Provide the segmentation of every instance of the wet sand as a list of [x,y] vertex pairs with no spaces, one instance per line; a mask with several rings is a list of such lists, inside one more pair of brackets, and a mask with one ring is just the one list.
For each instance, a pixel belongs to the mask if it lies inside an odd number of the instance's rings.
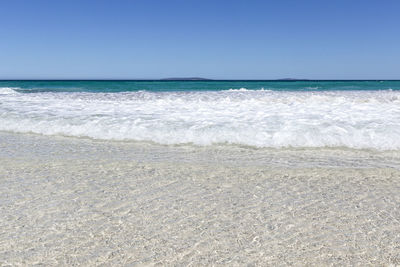
[[84,139],[1,133],[0,139],[0,265],[119,265],[260,265],[400,265],[400,151],[385,152],[341,149],[258,149],[234,146],[196,147],[192,146],[167,146],[139,143],[95,141]]

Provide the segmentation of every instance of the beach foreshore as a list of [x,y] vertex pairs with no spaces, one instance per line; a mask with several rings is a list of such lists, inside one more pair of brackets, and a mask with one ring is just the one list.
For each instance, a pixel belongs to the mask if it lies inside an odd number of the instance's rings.
[[168,146],[146,143],[100,141],[85,139],[24,134],[0,133],[0,265],[96,265],[104,263],[110,265],[139,265],[148,264],[177,265],[346,265],[400,265],[400,151],[353,150],[344,148],[272,149],[256,149],[251,147],[223,145],[203,147],[187,145]]

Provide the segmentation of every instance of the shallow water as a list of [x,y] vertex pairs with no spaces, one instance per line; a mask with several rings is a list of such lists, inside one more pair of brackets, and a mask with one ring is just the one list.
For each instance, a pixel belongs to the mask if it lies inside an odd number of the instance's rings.
[[400,169],[400,151],[383,151],[363,149],[335,148],[256,148],[248,146],[232,145],[214,145],[210,146],[182,145],[162,145],[155,143],[127,141],[96,140],[85,138],[76,138],[57,136],[47,136],[32,134],[3,133],[0,136],[0,158],[13,158],[27,161],[40,159],[45,160],[51,159],[58,160],[101,160],[105,161],[112,160],[129,160],[137,162],[160,162],[183,163],[206,165],[215,165],[249,167],[257,167],[262,166],[272,168],[276,167],[299,168],[329,167],[334,168],[391,168]]
[[0,265],[55,265],[59,266],[86,265],[241,265],[400,265],[399,232],[400,213],[399,206],[400,175],[399,151],[356,150],[347,148],[323,149],[276,149],[221,145],[200,147],[188,145],[171,146],[138,142],[124,142],[26,134],[0,133],[0,236]]
[[56,89],[32,90],[29,94],[23,90],[3,87],[0,91],[0,215],[0,265],[50,265],[57,266],[86,265],[257,265],[261,266],[290,265],[322,266],[333,265],[400,265],[400,197],[400,130],[399,93],[395,90],[369,90],[372,82],[363,90],[320,90],[314,86],[303,90],[254,90],[174,91],[88,92],[80,88],[69,91],[56,85]]

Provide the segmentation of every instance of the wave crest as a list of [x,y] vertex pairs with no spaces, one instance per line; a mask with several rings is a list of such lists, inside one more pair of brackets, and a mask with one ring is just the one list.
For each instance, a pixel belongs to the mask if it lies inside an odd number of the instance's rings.
[[18,92],[16,90],[20,88],[10,87],[0,87],[0,93],[1,95],[14,94],[18,94]]
[[345,92],[284,92],[252,90],[221,91],[213,92],[167,92],[159,93],[142,91],[127,93],[42,93],[19,94],[10,88],[2,88],[0,98],[0,130],[25,133],[29,132],[48,135],[62,135],[100,139],[150,141],[165,144],[174,144],[191,143],[199,145],[209,145],[217,143],[241,144],[259,147],[340,147],[385,149],[400,149],[400,92],[395,91]]

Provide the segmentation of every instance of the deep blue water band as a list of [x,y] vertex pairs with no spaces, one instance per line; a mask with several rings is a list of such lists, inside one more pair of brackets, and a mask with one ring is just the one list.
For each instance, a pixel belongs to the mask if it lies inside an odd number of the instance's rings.
[[257,80],[218,80],[196,81],[146,80],[4,80],[0,82],[0,87],[9,87],[14,88],[20,92],[124,92],[141,91],[141,90],[158,92],[167,91],[214,91],[234,89],[261,90],[286,91],[321,91],[352,90],[400,90],[400,80],[389,80],[337,81],[324,80],[288,81],[267,80],[261,81]]

